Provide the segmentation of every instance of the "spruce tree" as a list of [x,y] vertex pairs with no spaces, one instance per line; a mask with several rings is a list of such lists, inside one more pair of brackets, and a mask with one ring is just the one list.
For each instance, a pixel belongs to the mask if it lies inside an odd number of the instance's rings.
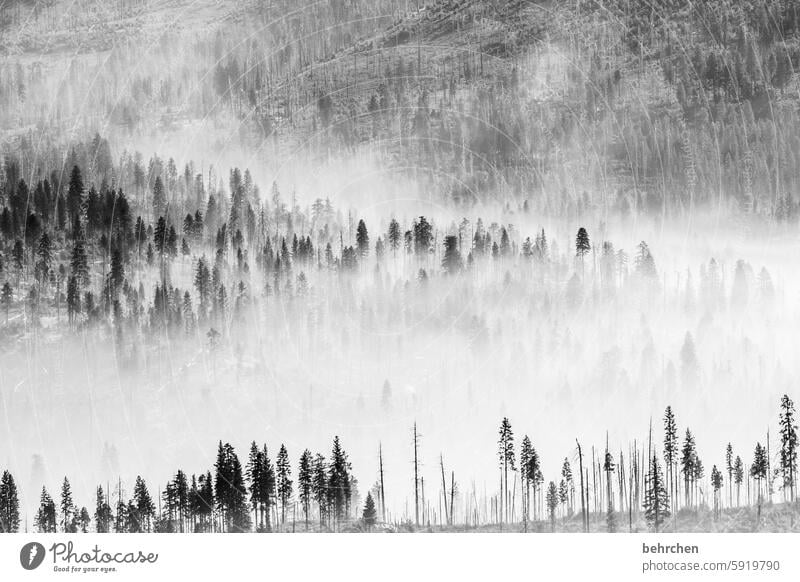
[[669,496],[664,480],[661,467],[656,454],[654,454],[650,460],[648,471],[645,478],[645,487],[644,508],[645,518],[648,524],[654,532],[658,533],[666,519],[670,517],[671,513],[670,509]]
[[550,481],[547,489],[545,502],[548,510],[548,514],[551,526],[551,531],[555,532],[556,520],[556,512],[559,501],[557,488],[554,481]]
[[375,504],[371,492],[368,492],[362,514],[362,520],[367,531],[370,531],[377,521],[377,514]]
[[285,523],[287,509],[292,496],[292,490],[293,482],[291,478],[291,467],[288,454],[286,447],[282,444],[276,459],[276,485],[278,498],[280,502],[281,512],[281,522]]
[[445,237],[444,246],[445,247],[444,254],[442,261],[442,267],[445,273],[450,275],[459,273],[463,268],[463,261],[460,253],[458,249],[458,238],[454,235],[449,235]]
[[137,476],[134,487],[132,502],[135,513],[133,517],[136,521],[137,531],[141,532],[148,533],[152,530],[153,521],[155,517],[155,506],[144,480],[141,476]]
[[20,522],[19,505],[18,493],[15,481],[11,473],[6,469],[0,478],[0,533],[14,533],[18,531]]
[[96,533],[109,533],[111,530],[113,518],[113,514],[103,489],[102,486],[98,486],[96,492],[95,514],[94,515]]
[[581,264],[581,268],[583,273],[584,267],[585,256],[590,252],[591,248],[589,237],[585,227],[580,227],[576,236],[576,256],[579,260]]
[[795,422],[795,411],[793,402],[786,393],[781,400],[779,422],[779,428],[781,445],[780,454],[780,465],[783,481],[783,488],[789,491],[789,501],[795,501],[795,486],[797,467],[797,449],[798,445],[797,426]]
[[400,246],[402,236],[401,231],[399,224],[397,220],[393,218],[390,222],[387,236],[389,243],[392,252],[396,254],[396,252]]
[[43,486],[40,498],[40,504],[34,521],[34,525],[39,533],[56,533],[56,507],[54,501],[47,491]]
[[71,487],[67,477],[65,477],[62,483],[60,506],[60,521],[61,531],[65,533],[74,533],[74,517],[75,509],[72,496]]
[[310,504],[312,499],[313,479],[313,458],[310,450],[305,449],[300,458],[298,470],[298,497],[302,505],[306,529],[308,529],[309,521]]
[[356,244],[359,256],[363,258],[367,256],[369,252],[369,237],[366,225],[362,218],[358,223],[356,235]]
[[508,470],[515,471],[515,460],[513,438],[513,432],[508,418],[504,417],[501,423],[499,431],[498,451],[501,473],[501,482],[503,486],[501,493],[501,521],[509,517],[509,507]]
[[327,486],[328,498],[328,502],[332,515],[333,519],[339,522],[347,517],[351,497],[350,466],[347,456],[341,445],[339,437],[335,435],[331,456],[331,460],[328,469],[329,473]]

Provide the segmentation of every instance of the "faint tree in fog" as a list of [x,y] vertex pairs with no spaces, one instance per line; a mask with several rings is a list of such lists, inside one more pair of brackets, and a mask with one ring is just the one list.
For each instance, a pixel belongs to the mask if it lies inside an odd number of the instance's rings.
[[369,253],[369,243],[370,241],[366,225],[363,219],[360,219],[356,231],[356,244],[358,253],[361,258],[366,257]]
[[393,218],[390,222],[387,236],[391,250],[394,255],[400,246],[402,237],[401,230],[399,224],[396,219]]
[[463,269],[463,261],[458,246],[458,238],[454,235],[449,235],[445,237],[444,244],[444,255],[442,261],[442,268],[446,274],[456,274]]
[[550,480],[546,494],[546,505],[548,510],[548,514],[551,526],[551,531],[555,532],[556,516],[556,511],[559,501],[557,488],[554,482]]

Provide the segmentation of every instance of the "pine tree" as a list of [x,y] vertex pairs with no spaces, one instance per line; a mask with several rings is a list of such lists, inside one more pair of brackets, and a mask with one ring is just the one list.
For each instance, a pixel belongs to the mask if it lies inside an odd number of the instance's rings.
[[286,447],[282,443],[276,461],[276,485],[278,498],[280,502],[281,512],[281,523],[285,523],[287,509],[292,496],[292,490],[293,482],[291,478],[291,467],[288,454]]
[[71,487],[66,476],[63,481],[61,490],[60,513],[60,519],[61,531],[65,533],[75,533],[73,528],[75,508],[73,502]]
[[557,487],[553,481],[550,481],[546,493],[546,504],[551,525],[551,531],[555,532],[556,518],[556,511],[559,503]]
[[766,450],[759,442],[756,445],[754,453],[754,459],[750,469],[750,474],[755,480],[757,484],[759,510],[761,505],[762,495],[762,486],[763,482],[767,477],[767,472],[768,462]]
[[2,290],[0,293],[0,303],[4,307],[5,313],[6,324],[8,325],[10,308],[13,303],[13,290],[9,282],[7,280],[3,285]]
[[580,260],[582,271],[583,273],[585,257],[591,250],[591,246],[588,234],[584,227],[580,227],[576,236],[576,257]]
[[740,456],[737,456],[734,465],[734,481],[736,485],[737,489],[737,508],[740,504],[740,493],[741,485],[744,479],[744,466]]
[[[81,172],[79,166],[74,165],[70,177],[66,201],[68,214],[69,214],[70,220],[74,222],[80,211],[81,205],[83,201],[84,187]],[[78,234],[73,232],[73,237]]]
[[40,281],[46,281],[49,274],[52,261],[52,244],[46,231],[40,237],[36,253],[38,260],[36,268]]
[[166,209],[166,195],[164,189],[163,183],[160,176],[157,176],[153,188],[153,208],[154,216],[162,216]]
[[728,481],[729,485],[728,489],[729,495],[729,507],[732,507],[732,488],[734,468],[733,459],[733,453],[732,444],[729,442],[726,448],[725,461],[726,459],[726,468],[728,475]]
[[721,472],[717,469],[716,465],[712,465],[711,480],[713,491],[713,509],[715,517],[718,517],[720,510],[720,494],[719,492],[723,484],[723,477]]
[[68,318],[70,323],[74,322],[75,317],[81,313],[81,300],[78,279],[74,276],[70,276],[67,285],[67,295],[66,300],[67,304]]
[[454,235],[449,235],[445,237],[444,245],[445,249],[442,261],[442,267],[445,273],[451,275],[456,274],[463,269],[463,261],[460,253],[458,249],[458,238]]
[[665,411],[664,424],[665,437],[664,438],[664,457],[668,484],[667,485],[671,495],[674,499],[675,493],[674,481],[676,476],[674,471],[677,468],[679,443],[678,445],[677,427],[674,414],[672,410],[671,406],[667,406]]
[[793,402],[786,393],[781,400],[781,412],[779,417],[780,437],[781,441],[780,458],[780,466],[782,474],[784,490],[789,489],[789,501],[795,501],[795,483],[797,468],[797,449],[798,445],[797,426],[795,422],[795,411]]
[[508,470],[515,471],[515,460],[513,438],[513,432],[508,418],[504,417],[500,424],[498,445],[499,449],[498,453],[499,457],[501,472],[501,482],[503,486],[501,493],[501,520],[509,518],[509,507]]
[[362,514],[362,520],[367,531],[370,531],[377,521],[377,514],[375,504],[371,492],[368,492]]
[[152,527],[155,516],[155,505],[144,481],[141,476],[137,476],[134,487],[132,503],[135,515],[130,516],[135,523],[136,531],[141,532],[148,533],[152,531]]
[[20,522],[19,505],[18,493],[15,481],[11,473],[6,469],[0,478],[0,533],[14,533],[18,531]]
[[350,465],[346,454],[341,446],[339,436],[334,437],[330,463],[328,467],[328,481],[327,485],[328,499],[328,506],[331,512],[331,517],[338,522],[347,517],[351,498]]
[[306,529],[308,529],[309,522],[310,504],[312,499],[313,479],[313,458],[310,450],[307,449],[301,454],[298,471],[298,496],[302,505]]
[[56,507],[54,501],[43,486],[40,498],[40,504],[34,521],[34,525],[39,533],[56,533]]
[[362,218],[358,224],[356,234],[356,241],[358,253],[361,258],[363,258],[367,256],[369,252],[369,237],[366,225]]
[[389,245],[394,255],[398,249],[400,245],[402,236],[401,231],[399,224],[397,220],[393,218],[390,222],[387,237],[388,237]]
[[328,490],[328,470],[324,456],[318,453],[314,458],[313,464],[312,493],[314,499],[317,504],[320,518],[320,525],[323,524],[327,516],[327,511],[329,495]]
[[70,263],[72,276],[74,277],[79,285],[85,285],[89,283],[89,275],[88,258],[85,246],[85,242],[82,237],[78,237],[74,244]]
[[225,530],[229,532],[247,532],[251,527],[250,515],[247,505],[247,493],[241,464],[232,446],[228,443],[223,444],[220,440],[218,448],[217,459],[215,466],[215,483],[216,503],[221,515]]
[[669,497],[664,481],[661,467],[656,454],[654,454],[650,460],[648,472],[645,478],[645,489],[644,506],[645,518],[649,526],[657,533],[660,529],[666,519],[671,516]]
[[694,482],[695,470],[696,453],[694,437],[688,427],[686,430],[684,443],[682,449],[681,464],[681,468],[684,478],[684,489],[686,505],[687,507],[691,506],[691,486]]
[[95,526],[97,533],[109,533],[111,530],[113,518],[112,510],[107,500],[102,486],[98,486],[96,492],[96,501],[94,518],[95,522]]

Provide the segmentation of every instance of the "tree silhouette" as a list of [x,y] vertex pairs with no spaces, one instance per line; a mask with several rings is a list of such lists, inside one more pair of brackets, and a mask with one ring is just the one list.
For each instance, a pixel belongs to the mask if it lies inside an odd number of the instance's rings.
[[503,487],[501,494],[501,504],[500,508],[501,524],[503,519],[508,519],[509,515],[509,509],[508,470],[515,471],[515,460],[513,432],[508,418],[504,417],[501,423],[499,431],[498,450],[501,472],[501,480]]
[[555,532],[556,520],[556,511],[559,503],[557,487],[553,481],[550,481],[546,493],[546,505],[548,510],[548,514],[551,526],[551,531]]
[[369,532],[377,521],[377,514],[375,504],[371,492],[368,492],[363,510],[362,518],[365,527]]
[[15,481],[11,473],[6,469],[0,478],[0,533],[14,533],[18,531],[20,521],[18,492]]
[[795,477],[797,470],[797,448],[798,444],[797,427],[795,420],[795,413],[794,404],[788,395],[783,395],[780,406],[781,410],[779,419],[781,446],[780,453],[780,466],[782,474],[784,490],[788,488],[790,502],[795,500]]
[[645,480],[645,489],[644,506],[645,518],[649,526],[657,533],[661,528],[666,519],[671,516],[669,497],[664,481],[661,466],[655,453],[650,460],[647,474]]
[[40,498],[40,505],[34,520],[34,525],[39,533],[56,533],[56,507],[54,501],[43,486]]

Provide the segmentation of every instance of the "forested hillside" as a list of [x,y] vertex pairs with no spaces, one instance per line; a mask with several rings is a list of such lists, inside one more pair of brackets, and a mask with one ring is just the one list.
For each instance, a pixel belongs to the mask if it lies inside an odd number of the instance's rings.
[[[781,440],[796,441],[792,403],[800,377],[796,262],[800,167],[798,6],[788,0],[684,1],[353,0],[220,2],[175,0],[4,2],[0,15],[0,463],[12,473],[32,515],[43,485],[53,493],[68,474],[76,496],[88,501],[105,482],[98,502],[130,512],[128,490],[138,490],[148,509],[143,482],[170,484],[167,516],[146,513],[166,528],[232,529],[223,515],[231,498],[241,509],[244,483],[208,502],[220,513],[168,514],[186,509],[187,475],[174,467],[211,468],[218,443],[228,471],[237,474],[232,452],[256,442],[285,443],[291,452],[328,450],[332,435],[340,435],[363,485],[385,471],[394,526],[425,514],[453,527],[453,509],[411,506],[441,486],[442,503],[458,498],[453,473],[462,476],[459,523],[484,526],[531,518],[554,529],[557,511],[573,529],[588,528],[589,483],[580,527],[573,492],[566,506],[556,476],[579,455],[607,486],[592,484],[592,516],[628,511],[628,529],[664,524],[633,513],[691,508],[683,528],[701,527],[725,505],[734,515],[721,529],[759,529],[765,503],[795,500],[796,445],[776,449],[774,406],[782,394]],[[746,513],[720,502],[720,470],[708,472],[696,459],[719,459],[725,441],[741,452],[758,443]],[[496,420],[512,416],[538,446],[542,462],[516,481],[510,427],[502,428],[504,477],[497,491]],[[670,405],[692,429],[678,486],[674,432],[654,462],[650,419]],[[302,511],[292,494],[276,503],[274,490],[251,511]],[[783,504],[768,512],[774,530],[793,528],[795,509]],[[577,452],[575,437],[584,443],[607,443],[601,470],[599,448]],[[509,509],[508,496],[521,500],[523,482],[535,497]],[[354,502],[335,519],[353,520],[362,504]],[[319,520],[334,529],[324,498]],[[415,477],[409,479],[411,426]]]
[[259,149],[261,162],[275,172],[283,158],[311,154],[319,162],[362,155],[399,168],[438,192],[436,198],[462,205],[491,200],[521,204],[526,198],[538,210],[561,215],[590,210],[679,214],[701,207],[777,221],[794,220],[797,202],[798,6],[787,0],[636,2],[493,2],[486,0],[444,0],[415,3],[388,0],[379,2],[318,2],[289,6],[277,1],[189,6],[183,2],[20,3],[3,6],[5,59],[0,70],[0,96],[6,104],[0,122],[10,134],[26,138],[33,157],[56,131],[99,131],[128,145],[156,130],[197,137],[199,158],[233,144]]

